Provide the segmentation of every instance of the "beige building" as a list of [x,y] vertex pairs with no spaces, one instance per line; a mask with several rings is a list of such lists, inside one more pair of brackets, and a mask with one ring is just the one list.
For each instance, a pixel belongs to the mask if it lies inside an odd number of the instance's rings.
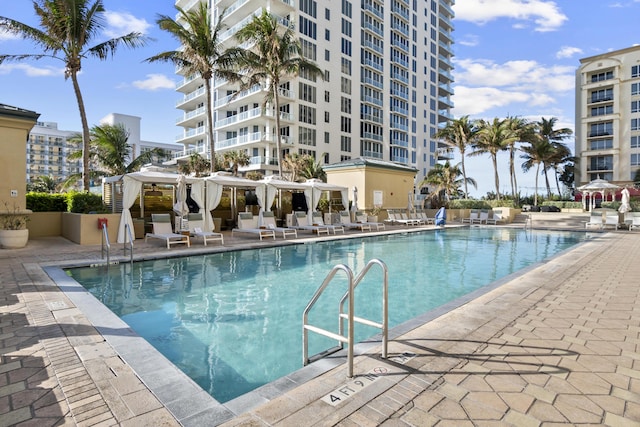
[[601,178],[619,184],[630,183],[640,168],[640,46],[632,47],[582,59],[576,74],[576,100],[575,151],[579,160],[576,168],[575,186],[580,186],[594,179]]
[[35,112],[6,105],[0,103],[0,149],[2,153],[0,157],[0,209],[4,210],[6,204],[9,209],[26,210],[25,186],[26,178],[26,159],[24,155],[26,148],[29,133],[35,124],[40,114]]
[[[280,87],[280,129],[275,129],[275,113],[271,104],[263,108],[266,92],[259,84],[241,93],[237,84],[218,80],[213,83],[214,136],[216,154],[231,150],[243,150],[250,156],[250,165],[241,168],[241,172],[259,171],[268,176],[277,171],[276,141],[280,139],[283,153],[310,154],[325,165],[361,157],[402,164],[417,170],[420,180],[439,158],[438,142],[430,137],[451,118],[452,75],[454,0],[424,1],[394,0],[323,0],[218,0],[210,2],[215,20],[226,9],[223,20],[225,31],[218,37],[223,48],[237,46],[235,34],[257,14],[267,11],[283,25],[292,25],[301,44],[303,57],[317,64],[324,74],[323,79],[301,73],[300,77],[284,80]],[[183,152],[176,155],[176,161],[184,160],[193,152],[209,158],[206,124],[204,82],[198,76],[187,75],[179,68],[182,79],[177,88],[181,96],[176,105],[180,112],[177,125],[184,129],[175,140],[184,146]],[[177,0],[176,5],[186,9],[195,8],[199,2],[188,0]]]

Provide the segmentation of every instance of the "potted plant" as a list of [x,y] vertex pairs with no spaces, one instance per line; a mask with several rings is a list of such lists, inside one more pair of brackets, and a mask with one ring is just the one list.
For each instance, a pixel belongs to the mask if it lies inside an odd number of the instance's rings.
[[28,220],[28,213],[20,209],[14,204],[11,209],[6,201],[5,203],[5,211],[0,213],[0,248],[12,249],[25,247],[28,241],[29,231],[26,227],[26,224]]
[[368,215],[367,219],[367,223],[368,222],[376,223],[380,221],[378,221],[378,215],[379,215],[381,211],[381,207],[377,206],[375,207],[374,207]]

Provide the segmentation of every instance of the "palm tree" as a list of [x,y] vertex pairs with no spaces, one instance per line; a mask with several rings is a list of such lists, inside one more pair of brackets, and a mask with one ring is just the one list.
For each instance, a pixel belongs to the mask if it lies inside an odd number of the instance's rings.
[[62,61],[65,65],[65,80],[71,78],[81,118],[83,150],[83,186],[85,191],[89,191],[90,185],[89,173],[90,132],[84,103],[77,76],[82,67],[82,60],[88,57],[95,57],[102,61],[114,55],[118,47],[123,46],[133,48],[145,45],[149,39],[138,32],[131,32],[125,35],[107,40],[90,47],[91,43],[104,27],[103,15],[105,11],[102,0],[96,0],[92,3],[88,0],[33,0],[34,10],[40,21],[40,28],[36,28],[7,17],[0,17],[0,29],[32,41],[43,49],[42,53],[34,54],[0,54],[0,64],[6,61],[21,61],[27,59],[53,58]]
[[55,180],[52,176],[38,176],[34,181],[27,185],[27,191],[46,193],[55,193],[58,189],[60,185],[60,182]]
[[303,159],[301,155],[297,153],[286,154],[282,163],[283,163],[282,168],[288,172],[288,176],[281,175],[282,178],[289,178],[287,179],[293,182],[296,182],[303,168]]
[[469,116],[467,115],[449,122],[446,126],[437,132],[434,137],[442,140],[448,147],[447,152],[454,148],[459,150],[461,157],[461,169],[464,180],[464,198],[468,199],[468,188],[466,180],[465,157],[465,153],[467,148],[474,145],[476,136],[478,130],[475,121],[469,120]]
[[564,171],[564,165],[573,165],[577,161],[577,157],[573,156],[569,148],[565,145],[561,143],[555,143],[554,146],[554,154],[550,162],[550,167],[554,170],[556,186],[559,195],[561,195],[560,185],[559,187],[560,177]]
[[[525,153],[519,157],[525,160],[522,165],[523,172],[527,172],[536,165],[535,191],[534,196],[534,205],[537,206],[538,184],[538,178],[541,173],[540,168],[543,167],[543,171],[546,171],[547,164],[554,154],[554,150],[552,144],[538,135],[538,138],[533,140],[527,145],[520,148]],[[547,187],[548,186],[548,179],[547,182]]]
[[327,178],[326,173],[323,168],[321,160],[316,162],[314,157],[310,155],[304,155],[302,158],[302,167],[300,173],[300,177],[307,179],[319,179],[325,182]]
[[500,201],[499,178],[497,162],[497,156],[498,152],[505,150],[513,140],[517,140],[516,133],[510,127],[509,120],[494,118],[491,122],[483,120],[479,120],[475,150],[470,155],[477,155],[489,153],[491,157],[494,169],[494,176],[496,191],[496,198]]
[[535,125],[525,119],[517,117],[508,117],[507,119],[509,127],[514,134],[513,138],[508,139],[507,144],[507,148],[509,152],[509,164],[512,193],[512,197],[515,203],[518,203],[518,196],[519,192],[515,167],[515,159],[517,148],[516,144],[519,142],[529,142],[534,136]]
[[436,195],[444,191],[447,202],[450,201],[453,195],[458,195],[461,185],[470,184],[477,188],[477,182],[472,178],[463,176],[460,165],[461,163],[451,166],[447,160],[444,164],[438,163],[430,169],[425,178],[420,182],[419,186],[429,185],[435,187],[435,190],[431,194]]
[[[114,125],[108,124],[93,126],[90,131],[90,158],[92,165],[89,176],[93,178],[104,176],[122,175],[140,170],[142,166],[153,161],[157,158],[163,159],[169,156],[164,149],[156,148],[143,152],[133,159],[133,148],[128,142],[130,134],[124,125],[119,123]],[[78,179],[78,174],[73,174],[63,182],[66,188]],[[68,156],[69,160],[75,160],[84,155],[83,150],[73,152]],[[73,143],[82,141],[82,135],[75,135],[68,139]]]
[[237,176],[239,167],[246,166],[250,164],[250,159],[247,153],[243,150],[238,151],[232,150],[234,151],[228,151],[223,154],[224,167],[232,170],[233,176]]
[[200,177],[204,176],[209,173],[211,169],[210,160],[202,157],[199,153],[194,153],[190,155],[187,163],[181,163],[178,167],[179,172],[183,174],[188,175],[193,173],[196,177]]
[[166,51],[146,59],[147,62],[169,62],[184,69],[187,75],[197,75],[204,80],[206,97],[205,107],[210,158],[210,172],[215,172],[216,168],[212,105],[211,79],[217,77],[232,80],[237,79],[237,75],[229,70],[232,60],[227,51],[222,51],[221,44],[219,40],[220,34],[223,30],[222,20],[224,15],[224,10],[220,15],[215,26],[212,25],[211,13],[207,2],[200,2],[197,9],[186,11],[178,6],[174,7],[178,11],[179,19],[185,21],[184,25],[166,15],[160,15],[156,21],[159,27],[172,35],[181,45],[180,49],[172,51]]
[[[554,129],[556,122],[557,124],[558,119],[554,117],[550,119],[545,119],[543,116],[540,121],[537,122],[537,132],[541,138],[553,146],[553,151],[555,152],[555,156],[551,156],[545,160],[545,166],[544,170],[547,187],[548,196],[551,196],[551,189],[546,171],[557,162],[572,161],[572,157],[570,155],[570,151],[562,141],[570,137],[573,133],[571,129],[567,128]],[[557,181],[557,171],[556,173],[556,183]]]
[[303,57],[299,41],[295,37],[295,30],[292,24],[283,32],[275,17],[264,10],[262,14],[255,17],[235,34],[239,43],[251,43],[254,47],[249,50],[236,50],[236,65],[244,76],[241,90],[261,84],[268,90],[263,104],[263,108],[272,103],[276,123],[275,130],[275,135],[279,175],[282,176],[283,168],[280,132],[280,105],[279,96],[280,86],[283,80],[292,77],[298,76],[302,68],[310,78],[323,77],[322,71],[314,64]]

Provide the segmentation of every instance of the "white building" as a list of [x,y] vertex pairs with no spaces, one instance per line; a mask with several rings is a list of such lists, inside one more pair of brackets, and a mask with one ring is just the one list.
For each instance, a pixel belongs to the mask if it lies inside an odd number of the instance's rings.
[[636,173],[640,168],[640,45],[582,59],[576,74],[576,155],[579,159],[576,168],[575,185],[579,186],[597,178],[601,178],[620,184],[631,183]]
[[[274,112],[262,107],[266,92],[258,86],[237,95],[238,87],[225,81],[215,81],[213,87],[215,153],[219,154],[229,150],[243,150],[251,157],[251,164],[240,171],[256,170],[268,175],[277,171],[276,137],[281,138],[283,153],[310,154],[327,164],[359,157],[366,157],[396,162],[417,168],[419,181],[436,162],[438,143],[431,136],[450,119],[452,88],[453,0],[212,0],[214,20],[226,9],[223,22],[226,29],[219,39],[225,48],[237,44],[233,34],[265,9],[285,25],[293,25],[300,40],[304,56],[324,71],[324,79],[311,80],[302,75],[281,85],[281,129],[275,130]],[[184,151],[176,157],[179,162],[195,151],[209,158],[207,139],[204,84],[197,76],[184,75],[177,89],[183,95],[176,104],[181,113],[176,124],[184,129],[175,141],[184,145]],[[195,8],[199,1],[176,0],[176,5],[186,9]]]

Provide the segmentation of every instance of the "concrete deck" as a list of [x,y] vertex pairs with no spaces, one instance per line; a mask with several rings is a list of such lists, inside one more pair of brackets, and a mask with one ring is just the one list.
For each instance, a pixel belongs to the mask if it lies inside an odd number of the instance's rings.
[[[79,246],[60,238],[31,240],[25,249],[0,251],[0,426],[89,425],[163,425],[332,426],[465,426],[640,425],[640,235],[636,232],[618,231],[598,234],[596,238],[520,274],[496,283],[459,308],[443,309],[395,329],[387,360],[379,358],[379,342],[364,344],[355,360],[355,378],[349,380],[342,356],[331,357],[310,366],[328,371],[295,387],[268,387],[223,406],[212,405],[200,392],[166,384],[158,386],[148,372],[140,372],[130,344],[120,348],[118,343],[133,337],[127,328],[96,325],[89,319],[97,315],[78,309],[79,293],[64,285],[65,293],[47,273],[52,266],[100,262],[100,247]],[[166,249],[160,241],[136,242],[136,258],[151,258],[173,254],[199,253],[272,244],[249,238],[225,236],[225,249],[215,245]],[[147,356],[147,348],[134,346],[140,360]],[[208,410],[197,411],[200,404]]]

